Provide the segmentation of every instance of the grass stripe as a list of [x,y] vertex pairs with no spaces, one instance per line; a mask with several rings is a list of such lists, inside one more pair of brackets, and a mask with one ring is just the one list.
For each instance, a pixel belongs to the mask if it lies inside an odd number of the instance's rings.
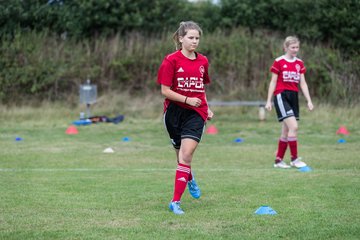
[[[0,168],[0,172],[107,172],[105,171],[114,172],[118,171],[137,172],[164,172],[175,171],[175,168],[99,168],[101,169],[95,168]],[[215,168],[207,169],[201,168],[203,169],[197,169],[196,172],[240,172],[257,171],[255,172],[262,171],[267,171],[274,170],[283,172],[290,171],[298,171],[295,168],[286,170],[284,169],[255,168],[238,169],[230,168]],[[357,172],[360,170],[354,169],[318,169],[313,171],[319,173],[323,172]],[[309,172],[306,174],[312,174]]]

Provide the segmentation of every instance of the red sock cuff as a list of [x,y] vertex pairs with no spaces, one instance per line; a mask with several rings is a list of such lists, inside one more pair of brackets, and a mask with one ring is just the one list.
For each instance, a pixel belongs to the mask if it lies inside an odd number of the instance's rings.
[[191,170],[191,167],[188,165],[183,164],[179,163],[178,162],[177,171],[179,171],[184,172],[188,174],[190,174]]
[[178,162],[178,166],[186,167],[187,168],[191,168],[191,166],[185,164],[179,163]]

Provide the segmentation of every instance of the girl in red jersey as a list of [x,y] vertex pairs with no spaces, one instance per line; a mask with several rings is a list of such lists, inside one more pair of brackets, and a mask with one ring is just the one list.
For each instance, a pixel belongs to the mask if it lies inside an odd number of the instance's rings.
[[176,51],[166,56],[163,61],[159,69],[157,82],[161,85],[161,93],[165,97],[164,106],[164,124],[168,132],[176,154],[178,164],[176,169],[174,191],[173,197],[169,205],[169,209],[176,214],[185,214],[180,205],[181,197],[187,185],[192,197],[199,198],[201,193],[191,171],[191,165],[194,152],[200,142],[206,121],[212,118],[213,114],[208,105],[205,92],[205,84],[210,83],[208,68],[209,64],[207,58],[194,50],[198,47],[202,31],[196,22],[188,21],[186,22],[181,22],[180,26],[174,34],[173,39],[176,45]]
[[[284,44],[285,55],[276,58],[270,70],[272,73],[271,81],[269,87],[267,101],[265,108],[271,112],[272,106],[272,102],[271,104],[272,95],[274,95],[274,105],[277,113],[278,119],[282,124],[282,128],[277,151],[274,167],[281,168],[291,168],[291,166],[299,168],[307,166],[298,156],[297,150],[297,135],[299,115],[298,92],[298,86],[300,83],[300,87],[306,99],[308,108],[311,112],[314,107],[312,103],[307,84],[304,75],[306,71],[303,61],[296,57],[300,47],[300,42],[297,37],[290,36],[285,39]],[[289,145],[291,156],[291,160],[290,165],[286,164],[283,160],[287,147]]]

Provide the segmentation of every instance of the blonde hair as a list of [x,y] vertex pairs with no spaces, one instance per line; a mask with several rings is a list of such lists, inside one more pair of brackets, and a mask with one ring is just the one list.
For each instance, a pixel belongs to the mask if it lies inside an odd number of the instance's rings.
[[175,44],[177,50],[182,48],[182,45],[180,41],[179,42],[179,37],[183,37],[187,34],[188,30],[196,30],[198,31],[200,36],[202,35],[202,30],[198,24],[192,21],[184,21],[186,22],[181,22],[179,27],[173,35],[173,37],[172,38]]
[[297,43],[301,44],[300,43],[299,39],[295,36],[290,36],[286,37],[286,38],[283,44],[283,46],[284,50],[290,46],[292,44]]

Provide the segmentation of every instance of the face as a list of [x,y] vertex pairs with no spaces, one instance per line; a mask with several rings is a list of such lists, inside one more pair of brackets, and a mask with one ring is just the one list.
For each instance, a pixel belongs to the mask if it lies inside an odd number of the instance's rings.
[[191,29],[189,30],[188,30],[186,35],[182,37],[179,37],[179,40],[182,44],[182,48],[187,51],[191,52],[195,51],[199,44],[200,39],[200,35],[198,30]]
[[290,44],[285,50],[286,50],[286,54],[289,56],[294,57],[296,57],[298,52],[300,48],[299,43],[292,43],[294,44]]

